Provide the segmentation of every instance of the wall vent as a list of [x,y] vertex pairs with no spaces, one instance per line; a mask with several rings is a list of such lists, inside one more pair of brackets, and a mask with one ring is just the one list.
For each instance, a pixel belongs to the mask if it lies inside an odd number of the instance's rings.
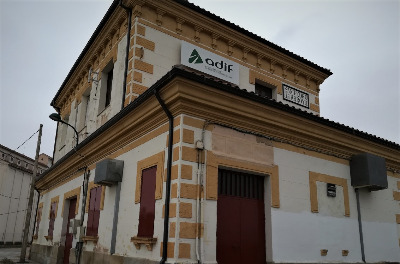
[[106,159],[97,163],[96,166],[94,182],[96,184],[110,186],[122,181],[124,162],[120,160],[110,159]]
[[350,162],[351,185],[356,188],[369,188],[370,191],[375,191],[384,189],[388,188],[387,174],[385,160],[384,158],[372,154],[366,153],[361,153],[363,154],[354,155]]

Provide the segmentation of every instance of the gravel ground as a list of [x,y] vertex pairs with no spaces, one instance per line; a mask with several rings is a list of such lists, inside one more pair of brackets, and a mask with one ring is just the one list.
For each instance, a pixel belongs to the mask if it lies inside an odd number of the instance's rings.
[[[0,248],[0,263],[3,263],[3,260],[6,259],[12,260],[14,262],[5,262],[8,264],[15,263],[19,263],[21,251],[21,248],[19,247],[15,247],[17,248]],[[27,248],[27,252],[25,260],[25,263],[37,264],[41,264],[40,263],[32,261],[28,259],[29,253],[29,248]]]

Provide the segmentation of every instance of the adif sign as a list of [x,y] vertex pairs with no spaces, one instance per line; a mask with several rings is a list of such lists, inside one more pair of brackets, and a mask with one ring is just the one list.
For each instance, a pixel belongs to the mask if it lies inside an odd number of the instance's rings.
[[181,64],[189,67],[232,83],[238,85],[239,85],[239,64],[225,58],[186,42],[182,40],[181,45]]

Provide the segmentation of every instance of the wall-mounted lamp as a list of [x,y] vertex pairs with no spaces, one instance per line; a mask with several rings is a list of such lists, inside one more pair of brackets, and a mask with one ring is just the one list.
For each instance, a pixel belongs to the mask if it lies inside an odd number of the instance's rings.
[[79,144],[79,136],[78,131],[74,128],[76,127],[74,127],[61,119],[61,116],[57,113],[53,113],[49,115],[49,118],[54,121],[64,123],[62,124],[66,124],[66,125],[71,127],[74,131],[76,135],[77,140],[76,141],[75,149],[76,149],[78,144]]

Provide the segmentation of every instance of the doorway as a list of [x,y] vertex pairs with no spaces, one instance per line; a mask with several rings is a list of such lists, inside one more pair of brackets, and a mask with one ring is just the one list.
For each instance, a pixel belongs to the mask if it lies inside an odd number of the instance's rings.
[[68,264],[69,262],[69,257],[71,248],[72,248],[73,235],[74,234],[69,232],[70,222],[70,220],[75,218],[75,214],[77,199],[78,198],[74,197],[75,198],[69,199],[69,208],[68,212],[66,238],[65,243],[64,254],[64,258],[63,262],[64,264]]
[[248,263],[257,264],[266,264],[265,231],[264,194],[264,177],[241,172],[219,169],[218,174],[218,190],[217,213],[217,262],[220,264],[244,264]]

